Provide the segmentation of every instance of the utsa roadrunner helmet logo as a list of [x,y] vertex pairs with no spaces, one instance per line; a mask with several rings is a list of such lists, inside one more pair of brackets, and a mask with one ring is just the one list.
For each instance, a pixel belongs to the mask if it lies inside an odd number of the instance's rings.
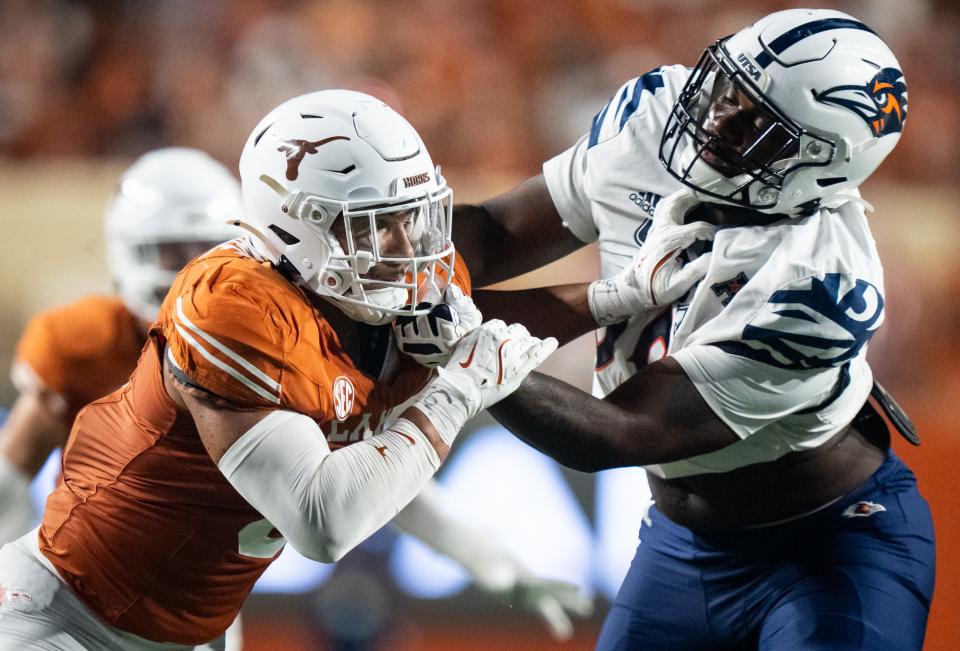
[[817,101],[845,108],[857,114],[866,122],[875,137],[901,132],[907,116],[907,90],[903,74],[900,70],[890,67],[881,69],[866,85],[840,85],[815,95]]
[[319,147],[330,142],[338,140],[350,140],[350,138],[343,136],[335,136],[317,141],[310,141],[299,139],[281,141],[277,150],[285,154],[287,161],[286,178],[291,181],[296,180],[299,174],[299,167],[306,154],[316,154]]

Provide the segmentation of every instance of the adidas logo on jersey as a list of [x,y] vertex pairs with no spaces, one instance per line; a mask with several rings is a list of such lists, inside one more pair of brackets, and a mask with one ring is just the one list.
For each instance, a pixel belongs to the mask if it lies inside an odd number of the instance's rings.
[[661,195],[649,192],[643,192],[641,193],[633,192],[628,195],[629,200],[639,207],[644,212],[651,217],[653,216],[656,206],[661,199]]

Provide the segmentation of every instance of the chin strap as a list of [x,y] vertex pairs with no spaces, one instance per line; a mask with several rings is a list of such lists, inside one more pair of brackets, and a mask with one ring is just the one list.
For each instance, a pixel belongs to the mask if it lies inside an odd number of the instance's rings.
[[875,212],[874,206],[869,202],[864,199],[855,191],[842,191],[824,198],[821,204],[823,208],[834,209],[839,207],[846,203],[851,202],[857,204],[866,212]]
[[397,315],[377,308],[378,305],[388,309],[398,309],[406,303],[407,291],[400,288],[385,288],[376,290],[366,290],[364,293],[367,303],[346,296],[324,293],[318,294],[323,298],[334,305],[350,318],[371,325],[382,325],[391,321]]

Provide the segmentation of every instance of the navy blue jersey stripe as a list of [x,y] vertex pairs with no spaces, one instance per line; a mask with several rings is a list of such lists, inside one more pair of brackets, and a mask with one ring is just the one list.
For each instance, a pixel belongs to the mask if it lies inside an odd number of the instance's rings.
[[[629,85],[625,85],[621,93],[617,103],[617,107],[614,113],[614,117],[618,113],[626,100],[628,95]],[[634,88],[636,89],[636,84]],[[635,89],[634,93],[636,93]]]
[[594,117],[588,142],[588,147],[592,147],[598,143],[602,124],[610,107],[610,102]]
[[661,72],[659,68],[643,75],[638,81],[634,88],[633,94],[621,117],[619,124],[621,130],[629,117],[635,113],[639,105],[641,93],[645,90],[653,95],[658,88],[662,88],[664,84]]
[[[640,104],[642,91],[647,91],[653,95],[657,89],[665,87],[660,67],[639,77],[634,84],[632,93],[630,93],[630,84],[625,85],[618,97],[614,107],[613,99],[594,117],[588,140],[588,148],[598,144],[604,123],[611,108],[615,108],[611,120],[615,119],[622,106],[623,110],[618,126],[618,133],[623,127],[627,119],[636,112]],[[630,102],[623,106],[629,94]]]
[[[612,104],[612,99],[595,118],[592,124],[590,135],[588,142],[588,148],[597,144],[598,142],[603,123]],[[624,86],[617,103],[617,107],[613,114],[616,115],[626,98],[629,86]]]
[[773,58],[771,52],[778,55],[796,43],[810,36],[826,31],[836,29],[854,29],[866,31],[872,34],[877,34],[871,29],[862,23],[854,20],[838,18],[829,18],[807,23],[794,28],[773,40],[765,51],[761,52],[756,58],[757,63],[764,69],[771,63]]

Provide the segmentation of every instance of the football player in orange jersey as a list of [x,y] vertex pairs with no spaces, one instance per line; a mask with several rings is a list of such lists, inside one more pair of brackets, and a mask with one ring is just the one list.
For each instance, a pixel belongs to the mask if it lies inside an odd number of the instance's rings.
[[[479,318],[466,296],[470,282],[450,243],[451,196],[413,127],[382,103],[356,92],[324,91],[289,100],[265,117],[246,142],[240,165],[246,228],[251,235],[217,248],[189,263],[173,282],[130,382],[89,406],[77,416],[63,460],[64,478],[48,500],[41,528],[0,549],[0,584],[13,596],[0,606],[0,648],[117,649],[178,649],[208,643],[216,649],[256,580],[288,540],[303,556],[332,563],[400,512],[427,485],[465,421],[510,393],[556,347],[556,340],[531,337],[523,327],[494,320],[467,331]],[[479,539],[469,540],[466,556],[441,544],[455,538],[434,530],[432,543],[471,566],[489,560],[480,581],[529,596],[527,604],[555,623],[590,606],[570,585],[530,578],[517,563]],[[390,322],[398,317],[403,327],[436,333],[398,352]],[[447,526],[424,515],[440,511],[429,501],[418,506],[412,529]],[[428,306],[444,298],[444,310]]]
[[0,545],[16,538],[29,530],[34,517],[27,487],[51,452],[65,444],[72,422],[82,406],[121,387],[133,370],[162,301],[177,272],[191,259],[239,233],[225,222],[241,213],[239,184],[226,168],[200,150],[171,147],[146,153],[124,172],[105,212],[104,228],[110,272],[118,294],[114,296],[89,296],[67,305],[45,311],[32,318],[20,339],[11,375],[19,393],[8,419],[0,429]]

